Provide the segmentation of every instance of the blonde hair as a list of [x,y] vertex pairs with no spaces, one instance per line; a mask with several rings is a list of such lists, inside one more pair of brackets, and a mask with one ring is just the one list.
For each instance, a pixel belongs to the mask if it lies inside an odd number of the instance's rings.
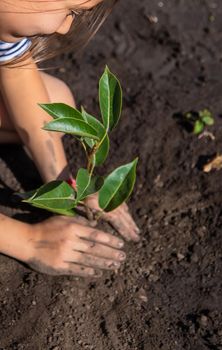
[[[76,52],[85,47],[98,30],[107,17],[110,13],[113,7],[118,0],[104,0],[89,10],[82,10],[77,14],[69,32],[65,35],[55,33],[50,35],[34,36],[30,38],[32,43],[28,51],[20,57],[16,58],[8,62],[4,62],[0,64],[10,68],[17,67],[22,67],[25,60],[32,57],[35,63],[40,63],[59,55],[60,53],[71,52],[75,51]],[[86,3],[90,0],[86,0],[82,3]],[[27,2],[31,2],[34,0],[29,0]],[[78,8],[74,9],[78,11]]]

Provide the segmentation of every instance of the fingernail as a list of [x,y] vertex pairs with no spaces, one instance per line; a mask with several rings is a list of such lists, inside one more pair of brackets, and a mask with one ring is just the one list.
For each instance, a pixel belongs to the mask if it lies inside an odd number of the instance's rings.
[[126,257],[125,253],[120,253],[119,256],[119,258],[121,261],[126,259]]
[[140,234],[141,231],[140,230],[137,226],[135,229],[135,230],[137,234]]
[[124,242],[123,241],[119,241],[118,243],[118,247],[121,248],[124,246]]
[[135,235],[134,238],[135,241],[138,242],[140,241],[140,237],[137,235]]

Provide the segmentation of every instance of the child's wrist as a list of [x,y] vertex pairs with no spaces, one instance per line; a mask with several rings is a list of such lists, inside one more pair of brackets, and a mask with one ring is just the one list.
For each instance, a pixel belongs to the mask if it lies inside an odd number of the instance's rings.
[[32,256],[32,245],[33,229],[32,225],[8,218],[7,219],[6,228],[6,232],[10,231],[10,234],[5,234],[5,232],[0,232],[0,252],[4,254],[25,262]]

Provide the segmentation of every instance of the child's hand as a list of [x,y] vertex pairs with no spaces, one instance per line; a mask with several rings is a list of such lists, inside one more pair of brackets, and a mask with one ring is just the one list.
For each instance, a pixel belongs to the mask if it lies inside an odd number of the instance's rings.
[[[128,206],[124,203],[114,210],[110,212],[106,213],[105,212],[101,215],[102,219],[106,220],[108,222],[128,241],[132,240],[138,242],[140,238],[138,234],[139,234],[140,231],[129,212]],[[90,196],[86,198],[85,202],[86,206],[92,210],[94,212],[101,211],[98,204],[98,195],[96,194]]]
[[30,226],[30,235],[29,243],[31,243],[32,251],[31,258],[26,261],[30,267],[40,272],[52,275],[73,275],[87,277],[100,277],[102,274],[102,269],[110,269],[117,270],[120,266],[121,262],[125,260],[125,253],[119,249],[123,248],[124,241],[109,234],[99,230],[94,227],[86,226],[89,222],[85,219],[76,217],[72,218],[68,217],[57,216],[49,219],[41,223]]

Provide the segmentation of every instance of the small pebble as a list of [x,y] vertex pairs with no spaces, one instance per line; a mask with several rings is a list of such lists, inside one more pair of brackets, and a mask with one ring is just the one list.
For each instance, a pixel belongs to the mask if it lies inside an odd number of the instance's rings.
[[183,254],[179,253],[177,253],[177,257],[179,261],[183,260],[185,257]]
[[114,303],[115,297],[111,295],[109,298],[109,300],[112,304],[113,301]]
[[[148,19],[150,23],[154,23],[154,24],[158,22],[158,17],[154,16],[150,15],[152,16],[147,16]],[[155,185],[158,187],[158,184]],[[163,185],[159,186],[159,187],[163,187],[161,186]]]
[[206,327],[208,322],[208,320],[207,316],[203,315],[202,315],[200,319],[200,322],[202,326]]
[[146,292],[143,288],[139,288],[141,289],[138,291],[138,295],[139,299],[143,301],[143,302],[147,302],[148,300],[146,293]]
[[64,73],[66,72],[66,68],[62,67],[60,69],[59,67],[59,72]]

